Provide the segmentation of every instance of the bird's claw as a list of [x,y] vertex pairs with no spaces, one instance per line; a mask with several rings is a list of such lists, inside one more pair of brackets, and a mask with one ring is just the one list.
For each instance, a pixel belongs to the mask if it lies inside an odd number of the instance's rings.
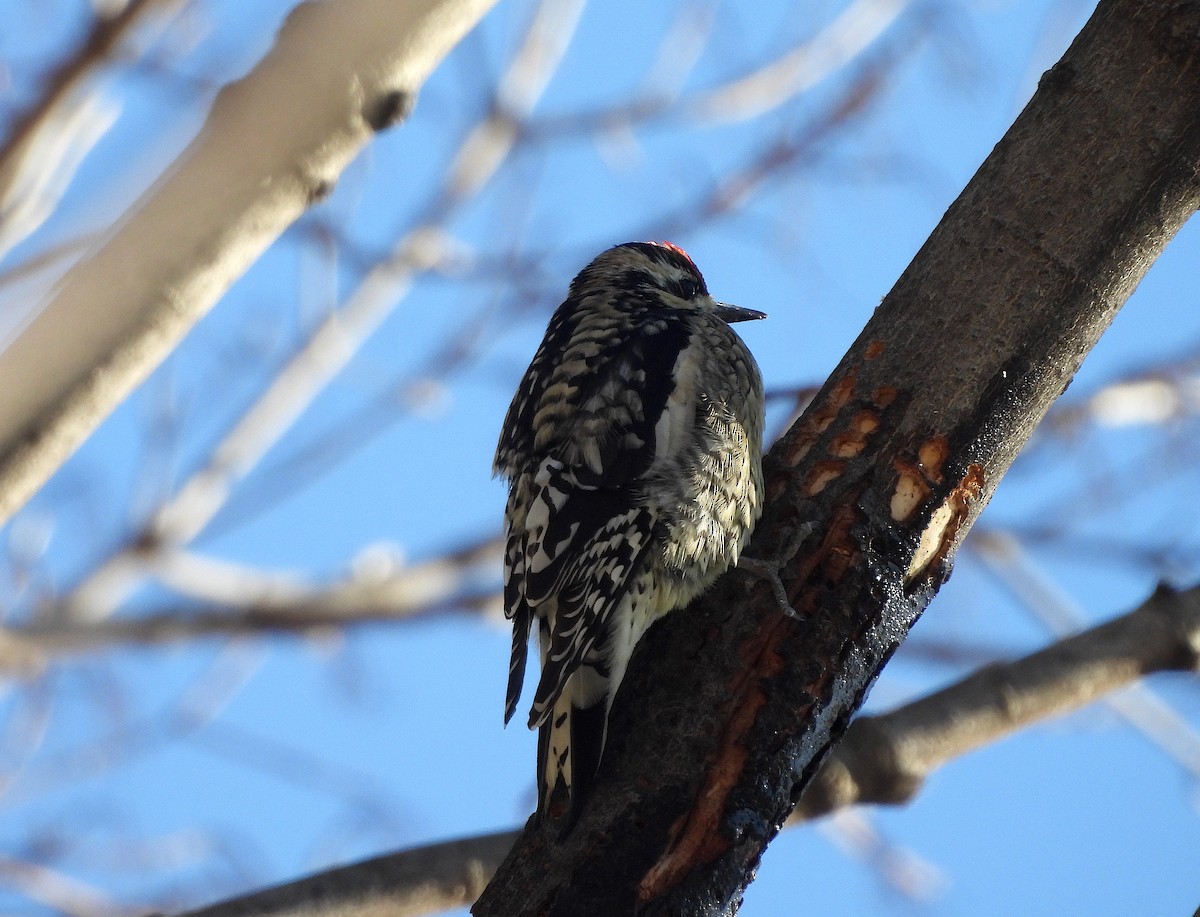
[[767,582],[781,611],[789,617],[800,621],[804,617],[792,606],[780,576],[780,570],[784,568],[798,552],[801,545],[813,531],[814,524],[810,522],[799,527],[789,538],[787,544],[777,560],[771,561],[744,555],[738,559],[737,568],[752,573]]

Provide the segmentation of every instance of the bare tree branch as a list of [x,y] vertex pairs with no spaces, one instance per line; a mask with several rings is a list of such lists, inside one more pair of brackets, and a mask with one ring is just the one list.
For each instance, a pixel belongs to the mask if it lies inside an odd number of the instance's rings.
[[17,151],[74,89],[91,73],[109,61],[116,46],[148,13],[177,4],[179,0],[128,0],[118,12],[109,16],[100,16],[94,20],[91,28],[77,46],[47,79],[42,95],[17,118],[0,148],[0,174],[7,174]]
[[76,48],[48,75],[41,96],[18,117],[0,148],[0,257],[39,226],[55,203],[48,193],[48,188],[67,184],[63,177],[50,175],[68,163],[79,164],[80,154],[100,137],[111,121],[82,90],[89,78],[106,65],[110,65],[117,49],[152,13],[166,14],[179,5],[179,0],[130,0],[110,16],[99,15]]
[[757,117],[811,88],[858,57],[892,27],[894,22],[909,7],[909,0],[855,0],[818,34],[754,71],[730,83],[705,92],[688,103],[700,118],[721,121],[739,121]]
[[490,5],[490,0],[425,0],[401,4],[378,0],[334,0],[304,3],[291,14],[274,47],[249,75],[221,90],[204,127],[167,176],[140,201],[96,253],[75,266],[18,339],[0,355],[0,388],[7,393],[0,409],[0,521],[11,516],[112,409],[157,364],[243,270],[299,214],[330,191],[340,172],[374,134],[404,118],[429,72]]
[[[1084,612],[1032,559],[1015,538],[1002,532],[989,532],[985,538],[972,539],[973,552],[1021,603],[1050,628],[1052,633],[1061,636],[1079,629],[1085,620]],[[1110,698],[1108,704],[1113,711],[1165,755],[1196,778],[1200,778],[1200,736],[1194,728],[1147,689],[1136,687]]]
[[865,803],[905,804],[917,795],[928,776],[951,760],[1032,724],[1079,709],[1153,673],[1171,671],[1195,671],[1200,665],[1200,585],[1178,592],[1163,586],[1135,610],[1014,662],[990,665],[934,694],[886,714],[856,718],[805,791],[790,820],[796,822],[819,817],[844,806]]
[[416,917],[460,906],[475,899],[510,848],[518,832],[513,831],[432,845],[347,866],[258,893],[189,912],[179,917],[320,917]]
[[368,623],[403,620],[449,611],[500,612],[499,593],[494,574],[500,545],[498,535],[417,564],[393,568],[390,560],[369,570],[355,570],[344,581],[312,586],[292,577],[266,576],[176,553],[160,559],[162,581],[186,595],[189,582],[199,590],[199,580],[205,580],[204,592],[191,592],[193,596],[225,607],[202,607],[189,612],[177,608],[129,616],[91,619],[74,617],[63,609],[49,610],[27,625],[0,625],[0,677],[27,677],[41,672],[48,663],[70,656],[123,646],[171,643],[190,639],[278,633],[313,633]]
[[25,862],[0,855],[0,877],[8,887],[19,890],[31,900],[70,917],[121,917],[132,913],[131,909],[121,906],[99,891],[80,881],[58,871],[39,864]]
[[[1163,586],[1135,610],[1014,662],[993,664],[933,694],[884,714],[856,718],[810,784],[787,823],[794,826],[851,805],[867,803],[902,805],[912,800],[932,773],[960,756],[1041,721],[1078,710],[1156,672],[1196,670],[1200,665],[1200,585],[1178,593]],[[339,915],[423,915],[470,904],[520,833],[509,831],[406,850],[311,876],[299,881],[193,911],[182,917],[237,917],[244,914],[317,917]]]

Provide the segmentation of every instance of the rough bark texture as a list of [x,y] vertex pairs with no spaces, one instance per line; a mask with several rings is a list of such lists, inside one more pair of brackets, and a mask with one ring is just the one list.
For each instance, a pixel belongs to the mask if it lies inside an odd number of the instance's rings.
[[1133,611],[1012,662],[990,664],[939,691],[881,715],[856,717],[805,791],[789,821],[794,822],[816,818],[858,803],[906,804],[920,792],[927,778],[949,761],[1036,722],[1082,708],[1157,671],[1200,671],[1200,585],[1178,592],[1162,584],[1151,597]]
[[735,912],[760,857],[831,745],[839,738],[878,673],[948,574],[953,551],[1030,433],[1161,250],[1200,202],[1200,2],[1109,0],[1094,16],[909,266],[803,418],[772,450],[765,465],[769,506],[749,553],[783,564],[783,585],[802,621],[781,614],[767,585],[742,572],[728,576],[696,606],[655,626],[638,648],[614,710],[608,750],[590,802],[568,838],[530,824],[473,910],[477,917],[516,915],[722,914]]
[[[905,804],[921,789],[927,776],[953,759],[1036,722],[1082,708],[1154,672],[1200,670],[1200,584],[1179,593],[1161,584],[1152,596],[1133,611],[1012,662],[992,664],[943,689],[884,714],[857,717],[823,763],[787,822],[792,826],[859,803]],[[251,914],[279,917],[369,917],[415,917],[471,904],[520,834],[510,831],[403,850],[192,911],[179,917],[244,917]]]

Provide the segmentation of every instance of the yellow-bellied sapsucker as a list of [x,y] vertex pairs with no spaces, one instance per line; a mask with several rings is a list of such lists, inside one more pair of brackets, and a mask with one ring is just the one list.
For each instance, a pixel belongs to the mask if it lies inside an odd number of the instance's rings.
[[512,718],[522,686],[531,624],[538,622],[542,668],[528,724],[540,729],[538,759],[539,814],[559,814],[565,788],[569,825],[574,821],[604,748],[608,713],[636,642],[655,619],[690,602],[737,560],[759,516],[762,504],[761,441],[764,405],[761,374],[749,350],[728,323],[765,317],[763,313],[715,302],[690,256],[669,242],[621,244],[602,253],[574,278],[517,390],[501,430],[493,471],[507,479],[504,609],[515,625],[504,722]]

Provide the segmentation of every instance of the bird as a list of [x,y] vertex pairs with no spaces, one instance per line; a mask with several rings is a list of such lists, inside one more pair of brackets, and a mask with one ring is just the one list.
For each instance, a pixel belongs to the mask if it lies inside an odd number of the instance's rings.
[[536,623],[541,669],[527,725],[538,730],[538,817],[564,820],[564,835],[578,817],[601,763],[610,709],[636,643],[655,620],[690,603],[738,560],[762,511],[761,439],[764,423],[763,383],[757,362],[730,324],[767,317],[762,312],[715,301],[690,255],[670,242],[627,242],[601,252],[573,279],[516,391],[502,425],[492,473],[506,480],[503,607],[514,629],[504,719],[510,722],[522,692],[531,630]]

